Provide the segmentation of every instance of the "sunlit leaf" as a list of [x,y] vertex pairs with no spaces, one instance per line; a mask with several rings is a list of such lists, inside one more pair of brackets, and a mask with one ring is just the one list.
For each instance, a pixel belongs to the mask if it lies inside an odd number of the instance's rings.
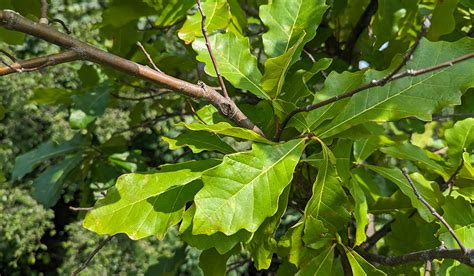
[[116,185],[109,190],[106,197],[98,201],[92,210],[88,212],[83,223],[84,227],[99,234],[109,234],[124,233],[133,239],[140,239],[148,236],[155,235],[162,238],[166,233],[169,227],[178,223],[182,216],[186,202],[192,200],[197,191],[201,188],[202,184],[199,179],[205,170],[218,164],[218,161],[209,159],[201,161],[194,161],[173,165],[164,166],[157,173],[138,173],[122,175],[117,181]]
[[294,170],[298,162],[305,145],[305,139],[297,139],[282,144],[272,145],[253,144],[252,151],[226,155],[222,164],[204,173],[202,178],[204,186],[195,197],[196,211],[193,222],[192,234],[205,234],[210,235],[220,231],[227,235],[232,235],[242,229],[252,232],[256,231],[266,218],[272,216],[277,212],[279,199],[281,195],[292,179]]

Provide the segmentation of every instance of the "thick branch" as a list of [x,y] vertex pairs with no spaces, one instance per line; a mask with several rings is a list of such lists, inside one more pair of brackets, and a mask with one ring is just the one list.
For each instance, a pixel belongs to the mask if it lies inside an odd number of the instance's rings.
[[72,51],[66,51],[61,53],[35,58],[28,60],[22,61],[18,61],[9,65],[4,67],[0,67],[0,76],[6,75],[19,72],[28,72],[37,70],[41,69],[45,67],[73,61],[77,60],[79,58],[76,52]]
[[234,121],[239,126],[255,131],[263,136],[263,132],[249,120],[245,114],[236,106],[234,102],[226,98],[213,89],[209,87],[205,89],[198,85],[187,82],[154,70],[150,68],[104,51],[68,35],[57,31],[44,24],[38,24],[29,20],[14,12],[7,10],[2,10],[0,13],[0,25],[8,29],[25,33],[47,41],[58,46],[65,48],[74,52],[78,55],[78,59],[86,60],[116,69],[116,70],[156,83],[165,85],[183,94],[193,97],[207,100],[217,107],[219,111]]
[[433,216],[434,216],[445,226],[456,241],[463,252],[466,254],[468,253],[466,249],[461,241],[454,231],[453,229],[443,217],[421,196],[409,175],[406,169],[402,169],[402,172],[404,176],[405,177],[412,188],[414,193],[418,199],[419,200],[427,207]]
[[396,256],[386,256],[368,253],[362,250],[357,250],[358,253],[368,261],[377,263],[383,265],[394,266],[408,263],[417,262],[425,262],[429,260],[440,259],[454,259],[469,266],[474,267],[474,249],[467,249],[466,255],[461,249],[430,249],[416,252],[412,252],[404,255]]

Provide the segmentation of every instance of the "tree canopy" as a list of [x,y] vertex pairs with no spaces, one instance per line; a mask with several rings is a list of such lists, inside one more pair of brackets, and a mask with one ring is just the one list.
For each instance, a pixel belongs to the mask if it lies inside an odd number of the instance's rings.
[[[49,228],[53,209],[56,221],[68,206],[67,221],[81,221],[84,228],[103,237],[89,256],[69,272],[74,275],[86,270],[95,257],[112,239],[135,240],[176,237],[180,243],[147,268],[147,273],[172,275],[187,272],[183,264],[195,253],[199,255],[199,270],[187,273],[210,275],[250,273],[293,275],[376,275],[410,274],[470,275],[474,273],[474,167],[474,1],[464,0],[310,0],[134,0],[69,1],[53,0],[0,0],[0,83],[11,89],[0,89],[0,123],[6,123],[2,133],[10,143],[15,160],[0,166],[1,189],[14,190],[16,185],[29,185],[28,206],[43,205],[37,222]],[[35,116],[52,116],[47,126],[22,136],[10,131],[33,109]],[[24,92],[24,106],[12,98]],[[33,141],[27,145],[15,145],[16,141]],[[14,271],[13,261],[5,271]],[[36,233],[43,242],[45,233]],[[73,7],[85,8],[78,13]]]

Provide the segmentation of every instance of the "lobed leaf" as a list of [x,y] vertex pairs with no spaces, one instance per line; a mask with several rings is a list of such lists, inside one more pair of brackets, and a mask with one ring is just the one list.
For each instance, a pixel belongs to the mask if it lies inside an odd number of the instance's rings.
[[110,189],[105,198],[97,201],[93,209],[87,214],[83,223],[84,227],[99,234],[107,234],[112,235],[123,232],[133,239],[139,239],[153,235],[163,238],[169,228],[180,221],[185,207],[186,202],[190,201],[202,185],[200,178],[205,170],[217,165],[218,161],[211,159],[199,161],[193,161],[172,165],[162,166],[160,171],[153,173],[138,173],[126,174],[119,177],[115,186]]
[[193,220],[192,233],[211,235],[218,232],[228,235],[232,235],[243,229],[254,233],[267,217],[273,216],[277,212],[279,199],[281,195],[292,179],[294,170],[305,146],[305,139],[296,139],[283,144],[271,145],[254,144],[251,151],[229,155],[225,156],[222,164],[204,173],[202,179],[205,186],[195,195],[196,213]]

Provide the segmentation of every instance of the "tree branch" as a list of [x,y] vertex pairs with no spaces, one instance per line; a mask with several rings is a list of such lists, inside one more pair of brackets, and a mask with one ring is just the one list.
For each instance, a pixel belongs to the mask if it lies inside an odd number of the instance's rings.
[[74,276],[78,274],[87,267],[95,255],[115,236],[109,236],[101,241],[97,246],[86,259],[75,271],[70,274]]
[[41,0],[40,12],[40,16],[39,23],[42,24],[48,24],[48,4],[47,0]]
[[209,39],[205,23],[206,21],[206,16],[201,4],[201,0],[197,0],[198,8],[200,12],[202,17],[201,26],[203,35],[205,39],[207,48],[212,62],[223,93],[225,98],[229,98],[227,90],[222,76],[218,67],[217,62],[213,53],[211,45],[209,41]]
[[412,188],[416,196],[430,211],[433,216],[434,216],[445,226],[456,241],[461,249],[461,251],[467,254],[468,252],[457,235],[456,234],[453,229],[441,215],[421,196],[409,175],[406,169],[401,170],[404,176],[405,177]]
[[78,60],[79,57],[76,52],[70,50],[61,53],[35,58],[29,60],[21,61],[17,61],[4,67],[0,67],[0,76],[2,76],[14,73],[29,72],[38,70],[43,68],[49,66],[65,63],[73,61]]
[[298,108],[290,112],[282,123],[275,136],[275,140],[279,141],[283,130],[290,120],[293,117],[297,114],[303,112],[308,112],[322,107],[340,100],[354,96],[356,94],[368,89],[379,86],[382,86],[392,81],[400,79],[409,76],[413,77],[435,71],[443,68],[452,66],[455,64],[474,58],[474,53],[470,53],[440,64],[424,68],[417,70],[409,70],[396,74],[389,79],[385,81],[382,79],[378,80],[374,80],[368,83],[364,84],[353,90],[347,92],[327,99],[318,103]]
[[341,53],[343,58],[350,63],[352,63],[352,57],[355,45],[363,31],[368,27],[371,21],[372,16],[377,12],[378,6],[378,0],[371,0],[365,10],[352,30],[351,36],[350,36],[345,45],[345,50]]
[[[421,29],[413,45],[404,56],[401,63],[389,74],[381,79],[372,81],[366,84],[362,85],[357,88],[337,96],[330,98],[319,103],[298,108],[289,113],[277,130],[275,136],[275,140],[278,141],[280,140],[282,132],[292,117],[299,113],[304,112],[308,112],[314,110],[342,99],[351,97],[356,94],[368,89],[379,86],[383,86],[389,82],[404,77],[409,76],[413,76],[408,73],[413,73],[413,70],[407,70],[406,75],[398,74],[398,73],[406,64],[412,57],[420,42],[422,38],[426,33],[431,23],[430,22],[431,17],[427,16],[424,21]],[[372,1],[369,5],[368,10],[373,2],[377,3],[377,1]],[[375,10],[374,14],[377,8],[377,4],[375,4]],[[369,22],[370,24],[370,20],[371,16],[370,13]]]
[[15,12],[7,10],[0,10],[0,25],[8,29],[25,33],[44,40],[56,45],[77,53],[77,59],[89,61],[106,66],[133,76],[156,83],[165,85],[185,95],[206,100],[212,103],[223,114],[235,122],[238,126],[252,130],[261,135],[264,136],[263,132],[252,122],[247,117],[236,105],[233,101],[223,96],[209,86],[206,90],[199,86],[154,70],[150,68],[107,52],[79,40],[69,35],[57,31],[44,24],[38,24],[23,17]]
[[467,253],[465,253],[459,249],[432,249],[415,252],[410,253],[398,256],[386,256],[368,253],[359,249],[355,249],[362,257],[371,262],[374,262],[383,265],[394,266],[408,263],[417,262],[424,262],[429,260],[440,259],[454,259],[471,267],[474,267],[474,249],[467,249]]

